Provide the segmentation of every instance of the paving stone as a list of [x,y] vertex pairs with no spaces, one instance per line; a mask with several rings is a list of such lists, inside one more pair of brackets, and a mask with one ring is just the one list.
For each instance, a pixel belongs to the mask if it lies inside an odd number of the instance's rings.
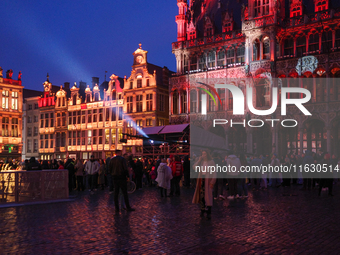
[[212,209],[212,220],[199,217],[200,207],[191,203],[194,189],[182,189],[181,197],[160,198],[157,188],[146,188],[129,195],[131,202],[136,211],[130,213],[123,211],[116,216],[113,204],[113,196],[106,191],[99,191],[91,196],[87,191],[75,197],[72,201],[57,203],[4,208],[0,208],[0,248],[1,254],[107,254],[247,254],[327,254],[331,253],[339,254],[340,246],[340,232],[338,228],[340,221],[339,185],[334,187],[334,198],[323,197],[319,198],[316,190],[309,192],[300,191],[298,186],[293,186],[290,191],[297,196],[283,196],[284,188],[270,189],[266,192],[252,191],[248,199],[216,201]]

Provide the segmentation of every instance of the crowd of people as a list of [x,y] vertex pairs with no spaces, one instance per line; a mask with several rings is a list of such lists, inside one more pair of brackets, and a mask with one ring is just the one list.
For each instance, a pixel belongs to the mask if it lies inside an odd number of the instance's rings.
[[[200,166],[213,166],[217,165],[234,167],[237,171],[227,173],[223,178],[217,178],[216,173],[200,172],[196,182],[196,188],[193,203],[199,203],[201,206],[201,217],[207,212],[207,218],[210,218],[211,208],[213,204],[213,200],[223,200],[227,198],[231,200],[244,198],[248,198],[248,185],[253,191],[260,190],[266,191],[270,187],[274,188],[283,187],[289,187],[292,185],[302,185],[301,190],[309,190],[317,188],[320,197],[322,190],[328,190],[328,195],[333,197],[333,183],[338,181],[337,170],[331,172],[330,169],[339,169],[340,161],[336,156],[320,150],[316,153],[307,150],[300,155],[290,154],[280,158],[276,154],[268,155],[254,155],[252,156],[241,153],[237,155],[230,150],[225,157],[216,152],[211,156],[208,150],[203,150],[200,157],[191,159],[195,162],[193,167]],[[246,166],[256,166],[258,170],[263,166],[270,166],[275,167],[286,166],[292,171],[282,172],[244,172],[239,169]],[[316,168],[320,166],[325,166],[322,172],[317,174],[308,171],[304,171],[305,167],[310,168],[313,164]],[[223,196],[228,189],[228,196]]]
[[[318,187],[318,195],[324,189],[328,190],[329,196],[333,196],[333,182],[337,182],[337,177],[329,173],[321,178],[297,171],[292,171],[284,173],[270,172],[258,172],[244,173],[238,170],[243,166],[260,166],[264,165],[277,166],[293,166],[296,170],[307,164],[325,164],[334,168],[340,164],[337,157],[321,151],[314,153],[307,150],[300,155],[290,154],[280,158],[276,154],[268,155],[255,155],[235,154],[230,150],[224,158],[222,154],[216,153],[210,154],[209,150],[203,150],[200,157],[193,156],[193,168],[191,169],[189,156],[159,156],[155,159],[147,158],[135,158],[131,155],[121,155],[121,151],[117,150],[115,156],[111,158],[95,160],[93,154],[89,160],[74,159],[41,161],[37,161],[34,157],[21,163],[10,160],[0,165],[0,170],[13,170],[18,169],[22,170],[67,169],[69,177],[69,191],[77,190],[81,192],[88,188],[92,195],[99,189],[103,190],[107,188],[114,196],[116,210],[119,211],[118,196],[122,193],[126,210],[133,211],[129,203],[127,191],[127,181],[131,180],[135,182],[137,190],[146,186],[159,188],[161,197],[181,196],[181,187],[196,188],[192,202],[200,204],[202,217],[206,214],[209,220],[211,216],[211,210],[214,200],[235,199],[247,199],[249,186],[253,190],[266,190],[270,187],[274,188],[281,187],[288,187],[292,185],[302,185],[301,190],[310,190]],[[203,166],[217,165],[234,166],[237,170],[222,177],[214,175],[208,177],[203,172],[195,179],[190,179],[190,171],[198,165]]]

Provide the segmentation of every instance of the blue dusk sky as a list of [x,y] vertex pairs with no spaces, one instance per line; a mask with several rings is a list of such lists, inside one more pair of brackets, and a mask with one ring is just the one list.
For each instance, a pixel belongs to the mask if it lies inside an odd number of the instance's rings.
[[148,51],[148,62],[161,66],[167,66],[170,70],[175,71],[175,57],[171,52],[171,43],[176,41],[177,26],[175,20],[178,10],[176,1],[168,0],[67,0],[52,1],[48,0],[2,0],[1,4],[0,21],[0,65],[4,70],[4,76],[7,69],[13,69],[13,79],[17,79],[18,72],[22,71],[22,83],[25,88],[39,90],[43,90],[42,84],[46,79],[48,71],[52,85],[60,85],[66,82],[77,83],[81,80],[91,85],[91,77],[100,77],[100,83],[104,81],[105,71],[107,71],[107,81],[112,73],[122,77],[129,77],[133,60],[132,54],[137,48],[141,41],[143,49]]

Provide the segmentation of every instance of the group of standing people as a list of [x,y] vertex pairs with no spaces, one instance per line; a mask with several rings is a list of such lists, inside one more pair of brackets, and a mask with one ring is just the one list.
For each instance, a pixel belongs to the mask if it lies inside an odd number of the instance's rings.
[[[282,186],[287,187],[293,184],[303,184],[302,190],[309,190],[319,184],[318,191],[320,197],[322,189],[327,188],[329,196],[333,196],[333,182],[337,180],[337,176],[333,176],[333,174],[329,170],[331,166],[333,170],[340,165],[337,157],[321,151],[317,153],[313,153],[307,150],[299,156],[292,154],[280,159],[276,154],[268,155],[255,155],[251,157],[247,157],[243,154],[235,155],[232,151],[228,151],[227,156],[223,159],[218,153],[214,153],[212,157],[208,150],[203,150],[201,156],[195,160],[194,169],[199,166],[204,168],[210,166],[222,165],[233,167],[237,170],[234,172],[229,172],[226,176],[218,178],[216,173],[200,172],[196,183],[196,187],[193,200],[193,203],[199,203],[201,207],[201,217],[206,213],[209,220],[211,216],[211,208],[213,204],[213,200],[221,199],[225,199],[224,190],[228,186],[228,199],[248,198],[248,186],[251,186],[253,190],[267,190],[268,185],[276,188]],[[291,169],[295,167],[298,171],[282,172],[284,173],[272,172],[268,173],[264,172],[255,172],[247,173],[240,171],[241,166],[254,166],[258,167],[268,165],[274,167],[284,165],[288,166],[293,165]],[[300,168],[312,164],[321,164],[327,166],[328,171],[320,173],[318,176],[314,174],[302,171],[302,176],[298,176]]]

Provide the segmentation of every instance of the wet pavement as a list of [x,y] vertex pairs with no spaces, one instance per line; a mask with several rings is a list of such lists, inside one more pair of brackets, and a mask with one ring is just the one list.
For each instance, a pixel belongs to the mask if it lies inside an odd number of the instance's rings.
[[335,197],[328,197],[325,190],[319,198],[316,190],[308,191],[300,191],[301,186],[250,192],[248,199],[217,201],[212,210],[212,217],[210,221],[199,216],[199,205],[190,204],[194,190],[183,188],[181,197],[161,198],[156,188],[145,188],[130,195],[131,204],[137,211],[128,213],[124,211],[116,215],[113,203],[113,194],[99,190],[92,196],[87,191],[68,202],[34,205],[6,208],[0,208],[0,254],[171,254],[313,254],[340,254],[340,184],[333,188]]

